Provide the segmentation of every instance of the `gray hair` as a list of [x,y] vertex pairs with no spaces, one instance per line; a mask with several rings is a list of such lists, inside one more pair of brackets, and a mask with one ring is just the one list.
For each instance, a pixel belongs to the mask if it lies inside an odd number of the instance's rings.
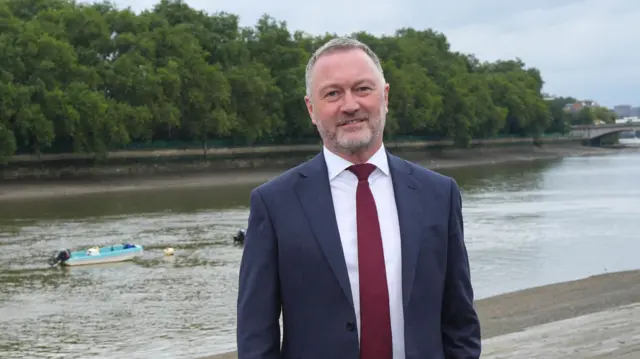
[[384,74],[381,63],[377,55],[365,44],[356,39],[345,37],[339,37],[329,41],[319,48],[315,52],[310,58],[306,67],[305,78],[306,92],[307,96],[311,96],[311,75],[313,68],[320,57],[336,52],[351,50],[362,50],[371,58],[380,74],[381,82],[385,82]]

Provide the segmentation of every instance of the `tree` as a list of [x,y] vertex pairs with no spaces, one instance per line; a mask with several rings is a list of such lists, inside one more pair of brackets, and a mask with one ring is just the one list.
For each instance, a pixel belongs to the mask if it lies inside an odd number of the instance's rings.
[[[265,14],[253,27],[240,27],[238,16],[226,13],[209,14],[191,8],[184,1],[162,0],[149,10],[136,14],[129,9],[118,9],[108,2],[89,4],[64,0],[3,0],[0,7],[0,159],[17,153],[80,152],[102,155],[127,145],[158,141],[177,141],[198,143],[206,151],[212,140],[248,145],[263,143],[294,143],[318,137],[303,106],[305,65],[312,52],[336,34],[310,35],[288,29],[286,24]],[[483,62],[474,56],[451,51],[445,35],[431,30],[404,28],[389,36],[378,37],[362,32],[351,35],[367,43],[378,53],[391,88],[387,133],[387,138],[418,137],[432,139],[451,139],[461,146],[468,146],[473,138],[486,138],[498,135],[536,137],[545,132],[566,133],[571,123],[613,122],[614,117],[608,109],[598,108],[572,117],[562,109],[572,98],[548,99],[541,91],[544,82],[541,73],[518,59]]]

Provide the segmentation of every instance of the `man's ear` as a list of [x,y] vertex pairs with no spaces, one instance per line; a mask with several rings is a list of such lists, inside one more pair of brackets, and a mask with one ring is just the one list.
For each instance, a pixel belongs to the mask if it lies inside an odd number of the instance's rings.
[[390,86],[387,82],[384,87],[384,93],[385,109],[386,111],[384,112],[388,113],[388,106],[389,92]]
[[308,111],[310,117],[313,124],[316,125],[313,114],[313,105],[310,96],[306,95],[304,98],[306,107]]

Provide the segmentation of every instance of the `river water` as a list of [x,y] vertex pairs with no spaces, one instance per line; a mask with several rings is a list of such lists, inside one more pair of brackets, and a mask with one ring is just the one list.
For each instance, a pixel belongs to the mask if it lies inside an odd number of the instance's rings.
[[[238,267],[242,248],[231,245],[231,234],[246,225],[248,193],[253,186],[235,186],[89,195],[54,199],[0,202],[0,358],[155,358],[188,359],[233,350],[235,346],[235,306]],[[455,177],[463,191],[466,238],[471,262],[473,280],[478,298],[549,283],[581,278],[591,275],[640,267],[640,153],[625,153],[611,156],[566,158],[558,160],[445,170],[441,172]],[[45,261],[55,249],[105,245],[132,241],[145,246],[145,254],[133,262],[109,265],[63,269],[49,268]],[[173,246],[177,251],[175,257],[164,257],[162,249]]]

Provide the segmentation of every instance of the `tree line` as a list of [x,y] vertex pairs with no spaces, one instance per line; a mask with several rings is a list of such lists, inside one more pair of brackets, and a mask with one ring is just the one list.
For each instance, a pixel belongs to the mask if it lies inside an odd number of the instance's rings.
[[[166,141],[198,142],[203,145],[212,140],[224,140],[232,144],[294,143],[317,136],[304,107],[304,70],[311,53],[335,35],[314,36],[288,29],[285,23],[265,15],[252,27],[240,27],[238,15],[221,12],[210,14],[192,9],[184,1],[162,0],[151,9],[138,14],[106,2],[86,4],[65,0],[0,0],[0,157],[18,153],[69,152],[101,153],[135,143]],[[363,32],[352,35],[369,45],[381,58],[387,79],[392,85],[386,136],[390,138],[411,137],[452,139],[463,147],[473,138],[486,138],[500,135],[537,136],[546,133],[565,133],[571,123],[591,123],[597,118],[612,120],[611,113],[586,110],[576,116],[562,110],[573,98],[548,98],[542,93],[543,79],[538,69],[526,66],[520,59],[483,62],[471,55],[452,51],[445,36],[434,31],[403,28],[391,36],[376,37]]]

